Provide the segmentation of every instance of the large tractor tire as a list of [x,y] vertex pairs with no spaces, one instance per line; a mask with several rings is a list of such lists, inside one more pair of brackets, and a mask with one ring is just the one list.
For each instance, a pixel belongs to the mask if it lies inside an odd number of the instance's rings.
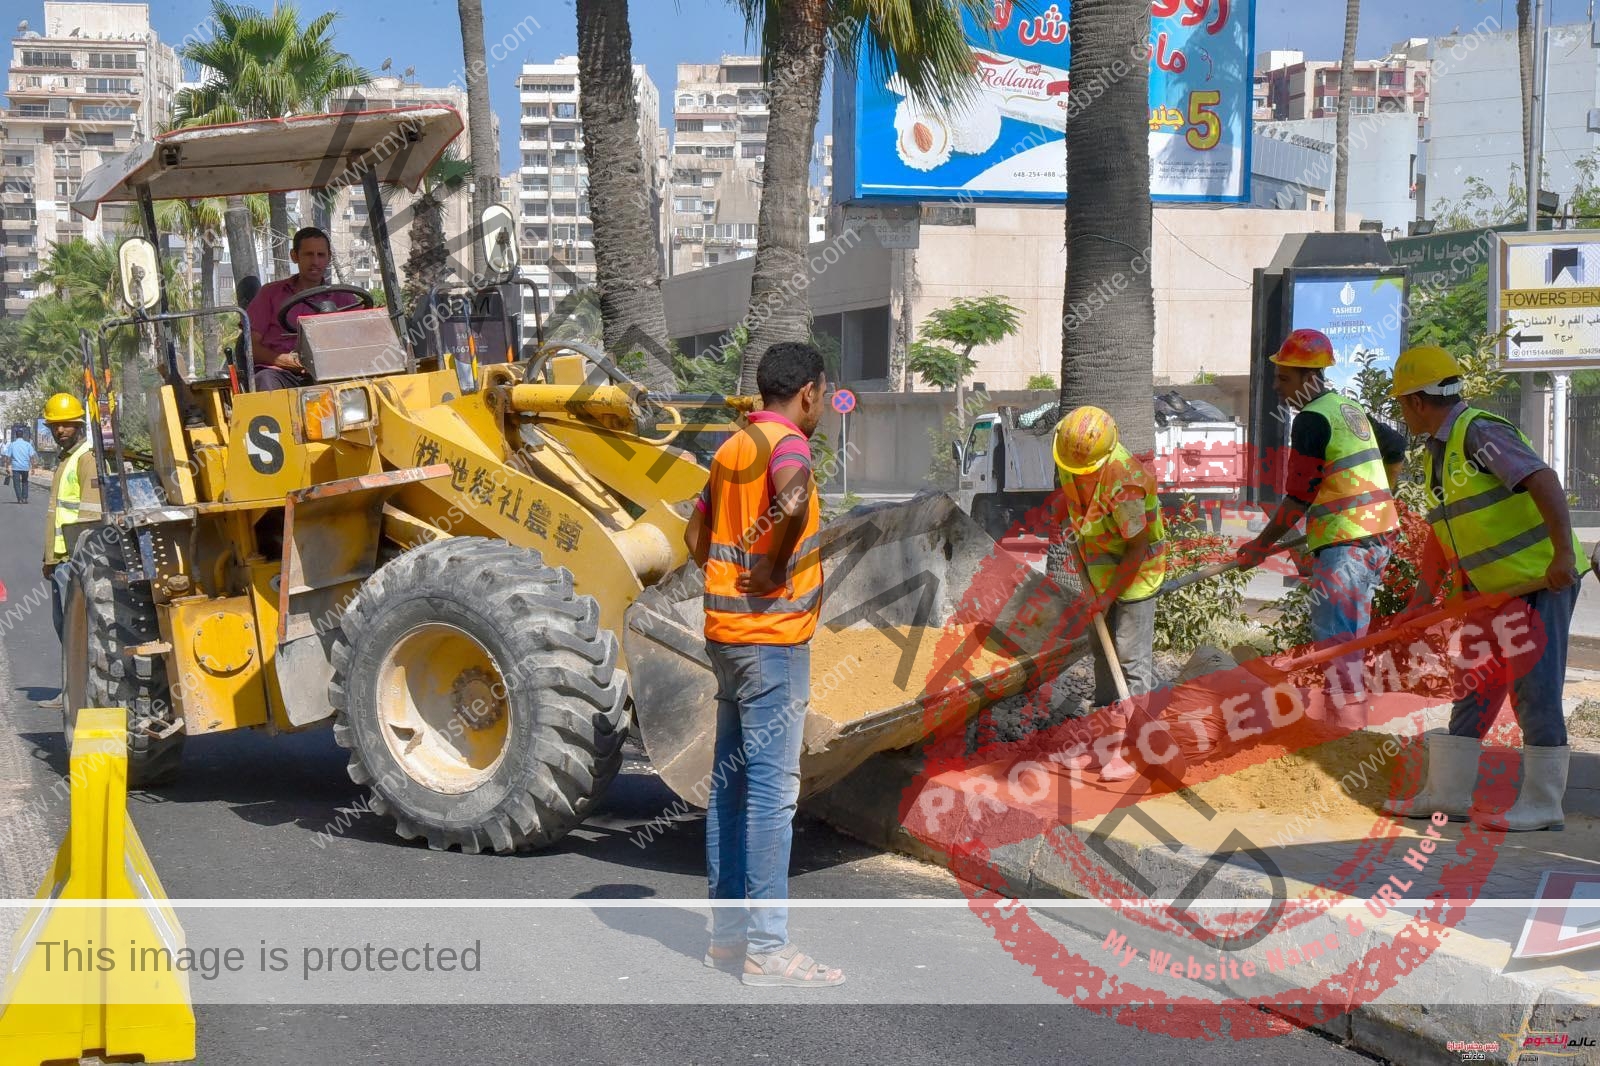
[[394,819],[398,833],[406,839],[423,838],[435,850],[513,852],[549,847],[586,819],[620,768],[627,729],[627,677],[619,668],[616,636],[600,627],[597,601],[575,594],[571,572],[546,565],[537,552],[482,538],[462,537],[426,544],[382,566],[347,606],[334,649],[330,703],[338,711],[334,737],[350,754],[349,775],[371,791],[371,810]]
[[62,659],[64,730],[70,745],[79,709],[86,707],[126,707],[128,714],[128,783],[134,787],[152,787],[172,782],[179,773],[185,736],[171,699],[166,660],[160,655],[134,653],[133,649],[160,641],[159,627],[148,583],[128,581],[125,561],[134,549],[113,526],[101,526],[80,535],[69,562],[72,574],[64,606]]

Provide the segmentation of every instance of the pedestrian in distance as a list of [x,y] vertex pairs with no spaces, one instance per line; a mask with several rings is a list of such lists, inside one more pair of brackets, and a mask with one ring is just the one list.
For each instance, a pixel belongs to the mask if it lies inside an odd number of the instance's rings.
[[788,872],[800,780],[800,759],[810,682],[810,644],[820,613],[824,585],[819,542],[820,508],[809,443],[822,415],[827,386],[823,355],[809,343],[783,343],[772,346],[761,359],[756,376],[763,406],[713,456],[708,484],[694,507],[685,537],[692,558],[705,569],[705,639],[717,683],[716,730],[706,826],[709,894],[714,901],[738,900],[739,906],[714,906],[706,966],[741,965],[745,985],[828,988],[845,982],[843,971],[821,965],[788,940],[787,909],[766,901],[788,899]]
[[[1236,556],[1245,570],[1260,565],[1283,535],[1304,519],[1310,567],[1312,637],[1320,645],[1364,635],[1370,623],[1372,599],[1394,548],[1399,522],[1392,493],[1405,455],[1405,436],[1369,415],[1359,404],[1331,389],[1324,372],[1336,362],[1332,343],[1315,329],[1292,332],[1270,361],[1275,365],[1274,386],[1281,400],[1298,411],[1291,426],[1285,495],[1275,515],[1256,538],[1240,547]],[[1345,728],[1364,728],[1367,720],[1362,658],[1359,654],[1331,662],[1326,670],[1337,722]]]
[[[1424,581],[1442,572],[1444,591],[1454,594],[1508,592],[1533,585],[1545,586],[1520,598],[1538,618],[1538,658],[1526,672],[1509,681],[1500,649],[1490,640],[1490,661],[1474,671],[1479,681],[1454,702],[1447,734],[1429,734],[1426,786],[1414,798],[1385,803],[1388,814],[1424,818],[1437,811],[1459,822],[1468,818],[1503,831],[1558,830],[1564,828],[1563,800],[1571,757],[1562,703],[1570,627],[1584,573],[1589,569],[1573,531],[1564,487],[1515,425],[1462,401],[1462,369],[1442,347],[1421,346],[1402,353],[1395,366],[1393,388],[1410,431],[1426,439],[1425,486],[1434,541],[1429,554],[1443,564],[1422,566]],[[1524,738],[1518,800],[1496,816],[1472,810],[1483,738],[1510,689],[1512,707]],[[1480,617],[1476,621],[1487,632],[1493,631],[1492,620]]]
[[29,481],[32,466],[36,457],[36,451],[32,443],[28,438],[28,430],[24,427],[15,427],[13,431],[12,440],[7,443],[4,450],[7,461],[8,476],[14,489],[16,503],[26,505],[29,499]]

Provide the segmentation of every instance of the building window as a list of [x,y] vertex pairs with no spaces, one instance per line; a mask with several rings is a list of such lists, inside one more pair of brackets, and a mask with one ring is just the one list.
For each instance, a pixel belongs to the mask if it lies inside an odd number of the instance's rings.
[[739,121],[740,132],[745,134],[756,133],[765,134],[768,129],[770,119],[766,116],[742,116]]
[[705,158],[732,159],[734,156],[734,146],[730,145],[711,145],[705,147],[704,154]]
[[557,142],[565,142],[577,140],[577,131],[575,127],[571,126],[552,126],[550,129],[550,140]]
[[556,119],[575,119],[577,116],[577,105],[574,103],[555,103],[553,106],[553,117]]
[[753,240],[757,238],[757,223],[737,223],[738,231],[738,238],[744,240]]
[[115,138],[112,132],[85,131],[82,135],[82,143],[87,147],[111,147],[115,145]]
[[677,98],[677,106],[680,108],[692,108],[695,103],[695,99],[692,93],[682,93]]
[[695,197],[676,197],[673,201],[673,209],[678,212],[692,213],[700,210],[700,200]]
[[681,133],[696,132],[702,132],[704,127],[703,119],[683,119],[681,118],[676,120],[675,128],[677,132]]
[[134,70],[138,69],[137,56],[133,53],[114,53],[90,52],[88,56],[88,67],[94,69],[105,69]]
[[69,182],[65,180],[58,180],[56,183],[56,195],[62,198],[66,198],[70,196]]
[[25,67],[41,67],[70,68],[72,65],[70,52],[25,50],[22,53],[21,65]]
[[523,167],[543,167],[548,166],[548,153],[541,151],[525,151],[523,154]]
[[526,118],[544,118],[548,116],[549,109],[547,104],[525,104],[523,108],[523,116]]
[[764,142],[749,142],[741,145],[741,158],[748,160],[757,159],[755,160],[764,159],[764,152],[765,146]]
[[132,92],[132,83],[130,79],[122,78],[105,78],[91,77],[85,79],[85,91],[89,93],[123,94]]
[[552,152],[552,167],[574,167],[579,165],[579,156],[576,150],[564,150]]
[[1352,96],[1351,101],[1351,113],[1356,114],[1373,114],[1376,109],[1376,98],[1365,96]]

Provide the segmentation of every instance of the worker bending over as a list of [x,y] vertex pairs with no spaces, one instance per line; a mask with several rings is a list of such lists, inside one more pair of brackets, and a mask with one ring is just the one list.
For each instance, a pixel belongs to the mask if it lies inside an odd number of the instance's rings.
[[[1569,632],[1583,573],[1588,570],[1574,536],[1564,487],[1515,425],[1461,401],[1461,367],[1441,348],[1426,345],[1406,351],[1396,362],[1393,386],[1409,430],[1426,438],[1425,482],[1431,526],[1444,562],[1447,591],[1493,593],[1541,584],[1546,587],[1521,597],[1540,620],[1532,639],[1542,642],[1532,668],[1509,682],[1501,643],[1490,638],[1490,661],[1475,667],[1476,683],[1459,687],[1447,733],[1429,735],[1427,785],[1414,799],[1386,803],[1388,814],[1426,818],[1437,810],[1458,821],[1469,816],[1496,829],[1518,831],[1564,828],[1563,800],[1570,756],[1562,704]],[[1515,804],[1499,816],[1471,811],[1482,739],[1497,713],[1508,689],[1523,739],[1520,790]],[[1485,617],[1478,622],[1487,634],[1497,630]]]
[[[1259,566],[1282,536],[1305,519],[1307,552],[1312,556],[1310,626],[1317,644],[1363,635],[1370,622],[1372,597],[1392,552],[1399,523],[1392,491],[1405,455],[1405,437],[1397,431],[1369,417],[1358,403],[1330,389],[1323,372],[1334,364],[1334,349],[1326,335],[1312,329],[1293,331],[1270,361],[1275,365],[1274,384],[1280,399],[1298,411],[1291,428],[1284,499],[1265,530],[1238,550],[1238,559],[1245,569]],[[1329,664],[1328,682],[1337,699],[1336,717],[1343,726],[1365,726],[1365,693],[1360,654]]]
[[[1156,599],[1166,571],[1166,542],[1156,481],[1150,471],[1121,444],[1117,427],[1109,412],[1087,405],[1070,412],[1056,426],[1053,447],[1066,522],[1065,535],[1079,546],[1087,581],[1096,598],[1095,610],[1102,612],[1131,697],[1149,693],[1156,685],[1153,645]],[[1097,640],[1093,642],[1096,705],[1104,707],[1118,700],[1114,668]],[[1119,781],[1133,775],[1133,770],[1119,755],[1103,763],[1102,778]]]

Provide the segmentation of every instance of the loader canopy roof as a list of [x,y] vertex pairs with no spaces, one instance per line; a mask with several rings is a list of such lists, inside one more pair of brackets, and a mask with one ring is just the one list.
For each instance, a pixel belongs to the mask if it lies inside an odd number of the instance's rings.
[[202,198],[302,190],[359,183],[366,168],[373,168],[379,181],[415,190],[432,164],[464,127],[457,110],[444,106],[422,106],[382,110],[310,115],[174,130],[135,147],[127,155],[97,167],[84,177],[72,206],[76,213],[93,219],[101,203],[136,202],[138,186],[147,185],[154,200]]

